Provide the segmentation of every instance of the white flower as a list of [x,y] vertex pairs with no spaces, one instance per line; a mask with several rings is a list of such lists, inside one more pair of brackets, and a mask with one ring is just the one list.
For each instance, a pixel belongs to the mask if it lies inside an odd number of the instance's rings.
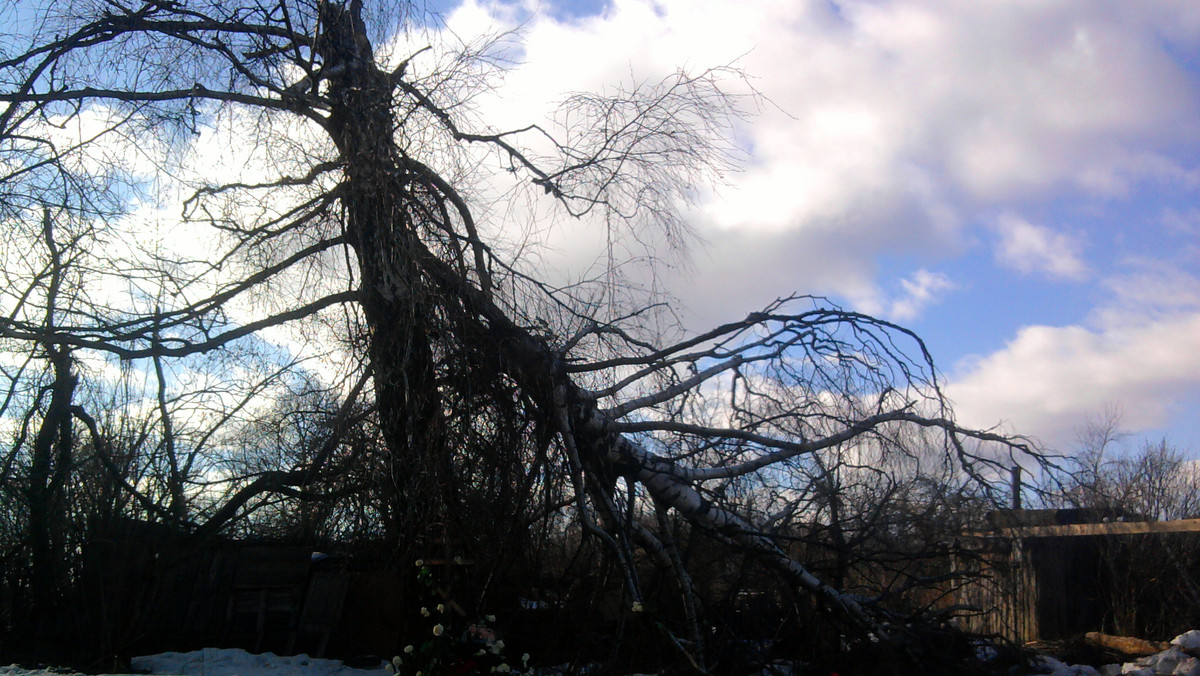
[[396,670],[392,663],[388,662],[385,666],[386,670],[389,675],[394,675],[396,672]]
[[425,562],[421,559],[417,559],[415,562],[415,566],[418,567],[423,567]]
[[410,644],[410,645],[405,646],[404,651],[407,654],[411,654],[414,650],[414,646]]
[[460,556],[455,556],[453,559],[454,563],[458,565],[463,565],[464,561],[462,557]]
[[433,627],[432,632],[434,636],[439,636],[439,637],[443,635],[444,629],[443,625],[438,624]]
[[[391,663],[394,667],[399,667],[402,661],[399,656],[394,656]],[[405,649],[405,652],[411,653],[411,646]]]
[[425,617],[429,617],[430,613],[428,609],[424,607],[423,606],[420,610],[421,614]]
[[644,608],[641,602],[634,601],[631,608],[632,612],[638,613],[643,612]]
[[512,670],[506,663],[502,663],[495,668],[496,672],[504,673],[508,673]]
[[439,603],[436,608],[438,613],[443,613],[445,612],[445,608],[444,604]]
[[504,648],[504,644],[503,640],[497,640],[491,647],[491,652],[498,655]]
[[527,664],[531,657],[529,653],[524,653],[521,657],[522,664],[523,666],[527,666]]
[[495,622],[496,620],[496,616],[492,614],[489,614],[485,616],[485,620],[488,622]]

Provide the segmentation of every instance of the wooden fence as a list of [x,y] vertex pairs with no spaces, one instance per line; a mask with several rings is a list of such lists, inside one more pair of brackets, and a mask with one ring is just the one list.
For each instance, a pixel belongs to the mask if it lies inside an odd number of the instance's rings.
[[188,649],[213,645],[282,652],[306,651],[316,655],[324,652],[341,614],[352,573],[321,561],[309,547],[270,542],[209,541],[201,546],[177,534],[141,522],[126,521],[108,536],[89,543],[82,578],[78,632],[116,654],[134,650]]

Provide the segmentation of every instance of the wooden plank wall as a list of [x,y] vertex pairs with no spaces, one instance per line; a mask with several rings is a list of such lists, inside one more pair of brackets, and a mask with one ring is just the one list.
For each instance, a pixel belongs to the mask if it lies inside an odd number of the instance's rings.
[[987,551],[982,551],[966,565],[980,576],[969,579],[958,591],[958,603],[977,609],[975,613],[963,617],[960,623],[962,629],[979,634],[998,636],[1021,643],[1035,640],[1038,634],[1038,618],[1035,605],[1039,594],[1038,578],[1028,560],[1029,554],[1020,539],[987,541]]
[[969,534],[975,539],[978,557],[969,564],[985,575],[968,583],[959,590],[957,602],[980,609],[977,614],[962,618],[961,626],[969,631],[1000,636],[1016,642],[1066,638],[1083,631],[1100,629],[1108,610],[1105,606],[1105,575],[1101,562],[1105,549],[1123,536],[1155,536],[1172,538],[1180,534],[1200,533],[1200,519],[1162,522],[1120,522],[1014,527]]

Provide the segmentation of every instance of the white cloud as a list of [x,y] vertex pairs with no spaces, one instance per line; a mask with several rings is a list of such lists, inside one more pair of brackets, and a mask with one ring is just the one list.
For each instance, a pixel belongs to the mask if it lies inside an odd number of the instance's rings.
[[1103,288],[1111,296],[1107,303],[1093,311],[1088,320],[1094,325],[1103,326],[1121,326],[1142,318],[1164,319],[1200,310],[1200,278],[1157,259],[1135,259],[1126,262],[1127,272],[1103,280]]
[[860,311],[899,322],[910,322],[920,317],[927,308],[958,287],[947,275],[937,272],[931,272],[923,268],[918,270],[911,277],[898,280],[902,292],[892,298],[886,298],[876,289],[872,289],[867,295],[855,299],[854,306]]
[[898,321],[910,321],[918,317],[927,306],[937,301],[946,293],[957,287],[945,274],[919,269],[912,278],[901,280],[901,284],[905,295],[893,300],[887,316]]
[[1057,233],[1045,227],[1032,224],[1013,213],[1005,213],[997,219],[994,228],[999,236],[995,253],[997,261],[1024,274],[1039,273],[1054,277],[1079,281],[1086,277],[1088,271],[1079,254],[1082,247],[1076,239],[1062,233]]
[[1187,236],[1200,234],[1200,209],[1190,209],[1183,212],[1170,208],[1165,208],[1161,214],[1161,222],[1168,232]]
[[[682,65],[696,70],[735,62],[769,100],[736,138],[752,153],[746,168],[688,215],[706,245],[696,249],[689,269],[659,271],[702,324],[732,319],[792,291],[829,294],[875,303],[875,311],[902,322],[915,318],[955,287],[946,276],[921,268],[891,297],[879,291],[877,259],[884,254],[921,256],[915,267],[959,251],[979,216],[1070,193],[1105,198],[1126,195],[1144,181],[1200,184],[1191,156],[1200,134],[1194,112],[1200,99],[1196,84],[1173,59],[1164,44],[1193,44],[1200,36],[1200,3],[1095,3],[1079,0],[1048,3],[980,3],[975,0],[810,1],[778,0],[738,4],[717,0],[616,0],[602,15],[565,23],[537,13],[524,24],[519,63],[499,88],[484,91],[471,102],[478,120],[506,129],[541,121],[567,91],[602,91],[614,83],[655,81]],[[1174,279],[1146,272],[1108,281],[1114,300],[1095,312],[1086,326],[1033,326],[1022,329],[1002,351],[963,364],[950,387],[964,421],[986,427],[1005,417],[1023,430],[1051,437],[1100,404],[1122,399],[1131,426],[1154,424],[1170,414],[1173,397],[1196,384],[1200,305],[1191,299],[1186,276]],[[550,230],[534,217],[537,207],[497,205],[481,228],[504,231],[513,247],[530,237],[546,243],[520,260],[578,275],[607,250],[602,223],[566,223]],[[1009,211],[996,222],[999,260],[1019,270],[1069,279],[1087,278],[1078,239],[1029,223]],[[192,163],[245,181],[279,173],[282,160],[224,130],[202,132]],[[472,1],[449,15],[449,28],[463,37],[514,27],[519,20],[511,4],[499,9]],[[422,34],[394,51],[403,59],[431,38]],[[482,201],[505,188],[476,183]],[[1187,225],[1196,221],[1190,212],[1167,222]],[[428,54],[412,63],[418,72]],[[302,140],[291,150],[314,147]]]
[[[781,295],[797,291],[850,298],[856,307],[908,322],[953,289],[951,280],[931,271],[937,261],[961,253],[979,234],[996,245],[996,260],[1028,275],[1101,284],[1111,299],[1093,311],[1084,325],[1024,327],[1002,350],[962,362],[948,388],[963,422],[983,428],[1007,419],[1016,430],[1065,444],[1083,415],[1120,401],[1129,427],[1140,430],[1170,420],[1176,402],[1200,384],[1200,302],[1193,300],[1195,278],[1143,268],[1103,280],[1082,259],[1086,225],[1054,230],[1019,217],[1025,209],[1068,195],[1098,209],[1135,195],[1144,185],[1200,186],[1195,159],[1200,136],[1200,87],[1172,53],[1200,42],[1200,2],[1095,3],[1082,0],[986,4],[971,0],[776,0],[735,5],[717,0],[615,0],[602,15],[565,24],[537,14],[524,26],[524,60],[496,95],[479,101],[480,118],[511,127],[540,119],[565,90],[596,90],[620,81],[654,81],[680,64],[698,68],[735,62],[753,77],[753,83],[769,100],[737,137],[750,153],[748,165],[689,215],[703,241],[686,270],[659,271],[697,326],[735,319]],[[594,223],[541,231],[551,242],[539,259],[546,268],[583,265],[603,254],[603,237]],[[896,255],[911,257],[919,271],[893,289],[881,290],[878,259]],[[1163,214],[1163,223],[1178,233],[1194,228],[1194,213]]]
[[1200,391],[1200,280],[1176,270],[1157,274],[1147,269],[1107,281],[1114,295],[1108,304],[1094,312],[1087,325],[1053,326],[1026,326],[1002,349],[990,355],[963,360],[947,388],[960,420],[970,426],[989,427],[1003,420],[1020,433],[1031,434],[1061,448],[1070,442],[1074,430],[1086,416],[1115,403],[1123,411],[1123,424],[1134,432],[1166,424],[1179,411],[1174,407],[1181,398]]
[[[1193,172],[1186,154],[1200,136],[1193,112],[1200,98],[1196,83],[1174,60],[1165,44],[1184,44],[1200,36],[1200,4],[1119,5],[1073,1],[1053,3],[980,3],[970,0],[760,2],[736,5],[720,0],[616,0],[601,15],[564,23],[535,12],[523,26],[522,63],[506,76],[504,87],[477,100],[479,118],[507,128],[542,119],[565,91],[602,90],[618,82],[655,81],[681,64],[696,69],[735,62],[769,100],[738,135],[751,154],[748,165],[694,212],[692,222],[709,246],[694,259],[691,277],[677,274],[672,287],[685,300],[700,302],[706,315],[728,317],[745,311],[748,297],[767,299],[797,290],[859,298],[876,284],[874,259],[883,254],[916,254],[930,261],[962,250],[981,214],[1068,191],[1103,198],[1124,195],[1144,181],[1188,181]],[[1086,272],[1073,239],[1044,233],[1043,241],[1027,241],[1023,265],[1056,276],[1079,280]],[[472,2],[450,17],[450,27],[463,36],[483,25],[486,12]],[[515,25],[512,4],[492,12],[495,30]],[[573,237],[556,234],[554,250],[572,259]],[[590,237],[578,246],[594,247]]]

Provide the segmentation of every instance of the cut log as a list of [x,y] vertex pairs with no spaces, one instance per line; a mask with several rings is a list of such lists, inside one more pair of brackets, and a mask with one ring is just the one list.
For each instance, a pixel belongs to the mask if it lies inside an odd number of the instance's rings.
[[1156,654],[1171,647],[1167,641],[1155,641],[1131,637],[1110,635],[1099,632],[1088,632],[1085,636],[1085,641],[1091,645],[1131,657],[1141,657]]

